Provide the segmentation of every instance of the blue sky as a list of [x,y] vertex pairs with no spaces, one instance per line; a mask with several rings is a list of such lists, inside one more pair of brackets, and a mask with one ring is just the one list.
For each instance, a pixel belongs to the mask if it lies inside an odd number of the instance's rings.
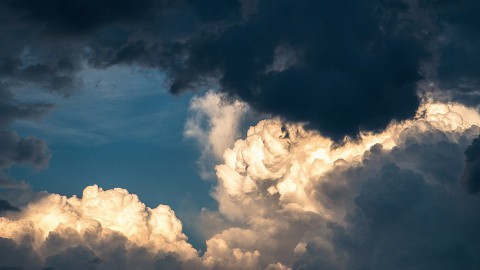
[[[213,182],[200,179],[196,162],[200,153],[194,142],[184,138],[183,133],[185,120],[188,116],[189,101],[194,94],[186,93],[179,96],[172,96],[165,88],[163,74],[157,71],[148,69],[124,67],[120,66],[102,70],[88,69],[81,72],[82,86],[72,97],[62,98],[52,94],[35,95],[33,100],[29,93],[29,89],[20,89],[17,95],[18,99],[32,101],[55,101],[55,107],[47,116],[39,121],[17,121],[13,127],[22,136],[37,136],[45,140],[53,153],[48,168],[36,169],[26,166],[15,166],[7,172],[15,179],[24,179],[37,191],[45,190],[59,194],[80,196],[86,186],[96,184],[105,189],[122,187],[139,196],[144,203],[151,207],[163,204],[170,205],[180,218],[198,214],[202,207],[215,208],[215,202],[209,194]],[[200,245],[205,245],[190,227],[190,223],[185,225],[186,233]]]

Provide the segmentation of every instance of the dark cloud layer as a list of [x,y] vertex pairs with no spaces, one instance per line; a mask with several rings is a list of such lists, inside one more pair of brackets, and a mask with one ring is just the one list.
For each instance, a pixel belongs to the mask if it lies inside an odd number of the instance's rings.
[[33,239],[25,238],[22,242],[18,243],[11,239],[5,238],[0,238],[0,251],[4,256],[0,256],[0,269],[42,269],[46,270],[63,269],[130,269],[134,268],[141,269],[175,270],[186,269],[196,269],[196,266],[186,266],[174,255],[159,253],[157,254],[144,248],[136,248],[127,251],[127,240],[123,235],[112,233],[109,239],[96,240],[93,236],[90,239],[92,246],[76,244],[72,242],[80,238],[75,232],[68,231],[62,233],[51,233],[48,237],[47,244],[51,251],[58,250],[58,253],[48,257],[42,261],[41,257],[32,247]]
[[102,24],[119,21],[128,21],[137,19],[148,11],[155,7],[155,0],[125,0],[119,1],[107,0],[93,1],[71,0],[64,1],[60,0],[37,1],[27,0],[10,0],[4,1],[6,5],[19,12],[23,19],[38,23],[44,23],[46,31],[51,34],[60,34],[69,35],[87,32],[94,29]]
[[465,167],[463,175],[461,179],[461,183],[468,191],[472,193],[476,193],[480,192],[480,137],[473,140],[471,145],[466,149],[465,154],[466,158],[465,163]]
[[475,45],[480,43],[480,33],[478,30],[480,26],[480,6],[477,1],[471,0],[450,1],[446,0],[440,0],[438,1],[427,1],[427,9],[431,5],[437,14],[436,19],[440,33],[436,40],[439,51],[438,77],[442,87],[449,90],[454,90],[454,97],[464,102],[472,104],[478,104],[479,100],[478,93],[480,83],[479,79],[480,73],[478,66],[480,63],[480,48]]
[[[404,119],[412,116],[419,102],[415,92],[416,83],[421,77],[419,73],[420,61],[428,55],[410,28],[397,25],[388,26],[382,17],[389,15],[373,2],[346,1],[342,2],[296,1],[281,1],[259,1],[257,13],[248,20],[231,27],[220,34],[206,34],[194,43],[185,67],[175,74],[171,91],[176,92],[189,87],[199,78],[219,74],[222,90],[246,101],[258,110],[283,116],[289,120],[308,122],[330,136],[354,135],[360,128],[370,130],[383,127],[392,119]],[[392,12],[404,13],[403,8]]]
[[340,138],[344,135],[355,135],[358,130],[374,130],[382,128],[392,119],[400,120],[412,117],[419,103],[416,91],[417,83],[424,79],[433,80],[453,98],[471,104],[477,103],[476,94],[478,87],[478,61],[480,54],[478,48],[478,6],[474,0],[449,1],[410,1],[382,0],[329,2],[308,0],[301,1],[283,0],[279,1],[255,0],[234,1],[170,0],[115,1],[105,0],[92,2],[77,0],[59,1],[55,0],[43,1],[20,0],[1,2],[0,34],[8,41],[1,45],[0,75],[18,83],[32,83],[45,89],[69,95],[82,80],[74,75],[85,63],[102,68],[117,64],[138,65],[161,69],[168,74],[172,93],[208,86],[218,88],[234,97],[241,98],[259,111],[275,114],[292,121],[305,121],[328,136]]

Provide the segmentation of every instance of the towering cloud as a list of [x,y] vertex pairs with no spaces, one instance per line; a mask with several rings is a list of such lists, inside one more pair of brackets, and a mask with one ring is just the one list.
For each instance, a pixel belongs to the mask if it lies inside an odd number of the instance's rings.
[[307,131],[300,125],[285,124],[278,120],[265,120],[250,129],[245,140],[240,140],[224,154],[225,164],[217,166],[218,185],[215,192],[221,215],[237,226],[223,231],[211,239],[222,238],[229,250],[238,249],[252,253],[259,252],[258,267],[262,268],[278,262],[296,269],[422,269],[474,269],[480,265],[475,255],[480,248],[475,239],[479,236],[474,227],[480,223],[480,211],[475,210],[480,198],[469,196],[458,183],[463,169],[463,151],[479,131],[480,117],[476,111],[457,104],[424,103],[415,119],[400,123],[393,123],[384,131],[378,134],[366,133],[360,135],[361,141],[347,141],[341,146],[315,132]]
[[[154,209],[146,207],[137,197],[123,189],[103,190],[96,186],[87,187],[81,198],[46,194],[37,197],[19,211],[4,211],[0,220],[0,250],[5,252],[0,265],[12,267],[19,266],[35,269],[39,267],[112,269],[312,269],[478,269],[480,262],[476,255],[480,251],[479,238],[480,213],[477,209],[480,197],[468,194],[459,181],[465,166],[463,155],[467,148],[467,171],[478,140],[472,141],[480,131],[480,113],[456,103],[435,103],[427,100],[420,108],[415,118],[401,122],[393,122],[381,133],[361,133],[356,140],[348,139],[341,145],[315,131],[308,131],[300,124],[284,123],[278,119],[264,120],[249,129],[246,138],[235,142],[234,146],[223,153],[224,162],[216,167],[218,182],[213,194],[218,203],[218,216],[227,224],[206,241],[207,250],[202,254],[191,246],[182,231],[182,225],[168,206],[161,205]],[[473,192],[474,183],[466,186]]]
[[201,170],[201,177],[208,178],[213,170],[212,162],[214,164],[221,160],[224,151],[233,145],[234,141],[240,138],[240,127],[241,121],[247,110],[247,105],[241,102],[237,101],[230,102],[224,95],[212,92],[208,92],[203,96],[193,98],[190,105],[191,116],[185,124],[184,137],[196,140],[202,150],[201,156],[198,162]]

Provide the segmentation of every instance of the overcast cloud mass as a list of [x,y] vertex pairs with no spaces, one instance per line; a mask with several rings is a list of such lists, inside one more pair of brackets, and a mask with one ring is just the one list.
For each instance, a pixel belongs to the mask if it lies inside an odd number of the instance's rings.
[[[331,1],[305,0],[101,0],[6,0],[0,2],[0,168],[0,269],[291,269],[354,269],[358,270],[409,269],[480,269],[480,224],[480,113],[480,71],[480,4],[474,0],[353,0]],[[187,220],[205,242],[205,248],[196,247],[184,232],[184,224],[170,207],[162,204],[152,208],[141,202],[139,197],[123,188],[86,187],[81,196],[69,196],[31,189],[28,179],[15,179],[9,170],[20,165],[47,171],[52,154],[49,143],[35,135],[20,135],[13,125],[18,121],[41,121],[56,105],[43,97],[48,95],[67,100],[81,90],[89,70],[105,70],[115,67],[152,69],[164,73],[167,90],[173,95],[198,94],[191,100],[188,119],[177,119],[184,124],[183,136],[197,143],[200,153],[197,164],[201,178],[213,179],[211,194],[215,205],[196,205],[202,212]],[[250,126],[245,134],[245,117],[251,114],[265,119]],[[193,166],[187,162],[178,168]]]

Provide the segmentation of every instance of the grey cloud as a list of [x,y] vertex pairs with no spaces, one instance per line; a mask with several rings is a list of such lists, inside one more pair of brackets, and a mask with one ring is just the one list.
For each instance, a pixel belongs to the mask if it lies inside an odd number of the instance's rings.
[[[433,7],[437,14],[436,18],[440,33],[437,42],[441,59],[438,66],[438,77],[443,87],[449,89],[458,89],[456,97],[468,103],[473,103],[466,98],[467,94],[476,91],[478,95],[480,83],[478,79],[480,74],[477,67],[480,59],[480,49],[476,45],[480,40],[480,35],[477,29],[480,25],[480,20],[476,14],[480,13],[480,8],[477,2],[473,0],[465,0],[455,1],[442,0],[438,1],[424,1],[427,7]],[[477,97],[474,102],[479,102]]]
[[10,88],[0,84],[0,188],[6,187],[9,188],[22,188],[24,184],[16,182],[5,176],[3,170],[17,164],[21,164],[30,165],[39,168],[43,168],[47,166],[51,156],[50,150],[45,142],[40,139],[33,136],[25,137],[21,137],[14,131],[9,128],[10,124],[20,119],[29,120],[37,120],[49,111],[54,105],[46,103],[34,103],[18,102],[10,90]]
[[480,190],[480,137],[475,139],[474,139],[470,146],[466,149],[465,154],[466,158],[464,171],[461,180],[462,185],[471,193],[478,193]]
[[0,237],[0,252],[3,256],[0,256],[0,265],[1,269],[32,269],[37,268],[38,270],[38,265],[41,265],[41,259],[39,255],[32,249],[31,244],[29,239],[25,239],[23,243],[16,243],[14,240]]
[[0,139],[2,142],[2,147],[0,151],[0,168],[4,168],[9,167],[14,164],[27,164],[39,167],[43,167],[47,165],[50,158],[50,152],[45,142],[35,137],[22,138],[12,131],[4,131],[0,133]]
[[[2,255],[0,259],[0,267],[16,267],[20,269],[127,269],[139,268],[137,269],[162,269],[166,270],[195,269],[201,269],[201,266],[193,263],[183,261],[174,254],[157,253],[144,247],[134,247],[132,243],[128,243],[127,238],[120,233],[113,232],[106,238],[100,237],[98,240],[96,235],[85,236],[79,235],[75,230],[69,229],[63,230],[58,228],[56,231],[49,234],[45,244],[45,248],[51,256],[44,258],[35,252],[32,245],[34,240],[26,238],[20,243],[14,241],[16,240],[5,238],[0,238],[0,251]],[[129,245],[128,250],[126,245]]]
[[97,269],[97,265],[102,261],[97,257],[95,257],[95,254],[92,250],[82,246],[78,246],[76,247],[69,247],[64,251],[60,253],[50,257],[46,261],[46,265],[48,269],[70,269],[74,270],[91,269]]
[[[116,1],[103,0],[95,2],[50,0],[45,2],[23,0],[2,2],[0,35],[8,37],[9,42],[0,45],[2,60],[0,74],[12,74],[17,83],[30,82],[47,90],[69,95],[82,80],[75,75],[85,62],[100,69],[119,64],[146,66],[163,70],[168,76],[172,93],[205,87],[218,87],[229,95],[243,100],[259,111],[275,114],[291,121],[305,121],[330,137],[341,138],[345,135],[355,136],[358,130],[377,130],[383,128],[393,119],[402,120],[413,116],[419,104],[416,85],[424,79],[438,82],[451,98],[470,104],[476,103],[471,97],[477,84],[475,64],[479,55],[476,49],[478,20],[474,16],[478,8],[474,0],[450,1],[399,1],[394,0],[330,3],[307,0],[301,1],[254,1],[152,0],[132,1],[128,0]],[[25,33],[12,39],[18,31]],[[431,72],[424,72],[426,65]]]
[[47,167],[51,156],[51,153],[46,143],[40,139],[34,136],[22,137],[8,127],[18,119],[31,120],[37,120],[49,111],[54,105],[46,103],[19,102],[15,99],[10,87],[0,82],[0,212],[18,212],[19,208],[12,206],[14,205],[21,206],[32,199],[32,192],[27,184],[23,181],[17,181],[6,174],[5,170],[17,164],[29,165],[38,168],[43,168]]

